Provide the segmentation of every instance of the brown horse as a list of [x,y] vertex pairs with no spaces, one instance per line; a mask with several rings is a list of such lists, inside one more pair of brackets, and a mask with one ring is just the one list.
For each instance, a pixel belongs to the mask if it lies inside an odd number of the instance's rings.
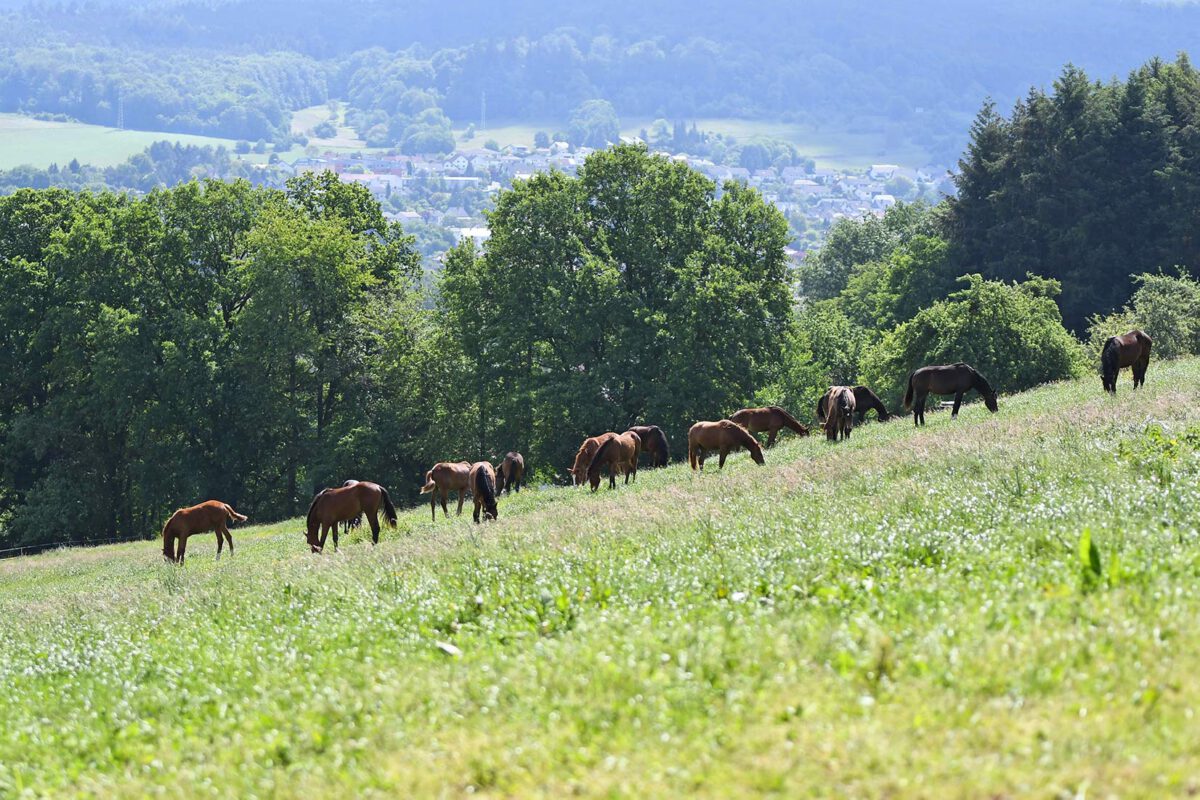
[[853,425],[853,418],[856,408],[856,399],[853,391],[850,387],[840,386],[834,386],[827,391],[825,408],[827,413],[824,428],[827,440],[833,442],[850,437]]
[[[852,388],[856,405],[856,420],[860,425],[864,420],[866,412],[873,410],[877,411],[879,422],[887,421],[892,417],[878,396],[867,387],[859,385]],[[826,419],[826,408],[829,391],[817,401],[816,410],[816,417],[820,423],[824,423]]]
[[177,563],[183,563],[185,555],[187,538],[193,534],[215,531],[218,546],[217,557],[219,559],[225,542],[227,542],[232,556],[234,548],[232,539],[227,527],[227,521],[246,521],[247,517],[238,513],[228,504],[213,499],[194,506],[178,509],[170,518],[162,529],[163,555],[166,560]]
[[668,465],[670,457],[668,440],[661,428],[655,425],[643,425],[639,426],[632,426],[629,431],[637,434],[640,438],[642,451],[650,455],[650,467],[664,467]]
[[1153,342],[1151,338],[1141,330],[1134,330],[1123,335],[1110,337],[1106,342],[1101,355],[1102,379],[1105,390],[1115,395],[1117,378],[1120,370],[1125,367],[1132,367],[1133,380],[1135,389],[1144,384]]
[[436,506],[439,496],[444,515],[448,517],[447,501],[450,491],[458,491],[458,501],[457,514],[461,515],[464,501],[469,485],[470,462],[439,462],[426,473],[426,482],[420,490],[421,494],[431,493],[430,501],[432,518],[436,522]]
[[809,436],[809,428],[799,422],[785,410],[777,405],[767,407],[741,409],[732,415],[729,419],[747,430],[751,433],[768,432],[767,448],[773,447],[779,430],[785,427],[790,429],[801,436]]
[[615,432],[607,432],[598,436],[585,439],[577,452],[573,465],[569,471],[572,476],[572,483],[576,486],[582,486],[586,480],[589,467],[598,450],[607,440],[616,436]]
[[641,449],[641,439],[633,430],[620,435],[615,435],[604,442],[597,451],[588,468],[587,476],[592,492],[597,491],[601,481],[600,472],[605,467],[609,469],[610,489],[616,489],[616,475],[621,471],[625,476],[625,483],[628,484],[631,476],[636,480],[639,453]]
[[745,448],[749,450],[754,461],[761,466],[765,463],[762,448],[757,439],[743,427],[729,420],[703,421],[695,423],[688,431],[688,450],[689,462],[693,470],[702,470],[708,451],[715,450],[719,452],[719,468],[723,468],[727,455],[732,452]]
[[368,481],[361,481],[349,486],[323,490],[315,496],[309,508],[306,520],[306,537],[313,553],[322,552],[328,535],[332,529],[335,551],[338,547],[338,523],[355,518],[365,513],[372,532],[372,543],[379,544],[379,527],[378,512],[383,509],[386,522],[392,528],[396,527],[397,519],[396,511],[384,487]]
[[498,511],[496,497],[496,476],[493,466],[487,461],[481,461],[471,465],[469,475],[469,485],[472,492],[474,502],[473,519],[475,523],[480,523],[481,507],[485,520],[498,520]]
[[498,492],[511,492],[514,487],[519,494],[523,479],[525,468],[523,456],[519,452],[509,451],[500,466],[496,469]]
[[952,417],[956,419],[964,393],[974,388],[983,397],[986,407],[993,413],[998,410],[996,393],[983,376],[969,365],[960,362],[952,365],[925,366],[911,373],[904,399],[904,409],[913,409],[915,426],[925,424],[924,414],[926,397],[931,393],[939,395],[954,395]]

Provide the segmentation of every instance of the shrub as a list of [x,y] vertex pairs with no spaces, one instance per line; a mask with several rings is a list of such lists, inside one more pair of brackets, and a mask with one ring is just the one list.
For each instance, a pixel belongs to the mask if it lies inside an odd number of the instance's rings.
[[1111,336],[1125,333],[1139,327],[1154,340],[1153,356],[1167,359],[1192,354],[1200,354],[1200,283],[1191,277],[1187,271],[1179,268],[1180,276],[1174,277],[1160,273],[1138,275],[1133,279],[1139,286],[1128,305],[1121,311],[1102,317],[1092,317],[1089,327],[1088,355],[1097,362],[1104,342]]
[[1061,315],[1053,298],[1061,291],[1059,282],[1031,275],[1025,283],[1013,284],[986,280],[977,273],[958,279],[969,286],[917,313],[912,319],[897,326],[863,356],[862,377],[887,402],[901,395],[910,371],[925,365],[965,362],[979,370],[999,392],[1019,391],[1046,382],[1078,376],[1084,371],[1083,347],[1063,326]]

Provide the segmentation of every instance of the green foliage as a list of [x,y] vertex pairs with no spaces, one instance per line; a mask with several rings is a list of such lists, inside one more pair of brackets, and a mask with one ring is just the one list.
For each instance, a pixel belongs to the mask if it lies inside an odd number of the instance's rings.
[[620,124],[613,105],[609,101],[596,99],[587,101],[578,106],[571,114],[568,129],[569,140],[572,145],[600,148],[620,141]]
[[990,103],[979,112],[971,131],[971,140],[955,178],[958,194],[949,200],[947,220],[957,269],[1013,281],[1030,272],[1060,280],[1064,290],[1060,301],[1067,327],[1082,331],[1089,316],[1117,310],[1134,290],[1132,276],[1173,264],[1194,265],[1200,258],[1194,233],[1200,185],[1200,160],[1195,156],[1200,138],[1200,76],[1184,55],[1171,64],[1156,58],[1131,73],[1125,82],[1096,83],[1073,65],[1064,69],[1051,94],[1032,89],[1006,120]]
[[1056,281],[1033,277],[1018,285],[989,281],[976,274],[959,279],[968,286],[923,310],[888,333],[863,357],[862,377],[886,402],[901,397],[909,372],[924,365],[966,362],[979,370],[999,393],[1011,392],[1081,374],[1084,368],[1082,347],[1063,327],[1054,297],[1060,291]]
[[1159,423],[1150,423],[1139,437],[1122,440],[1118,450],[1118,455],[1140,473],[1148,474],[1161,485],[1168,486],[1173,483],[1177,471],[1193,474],[1200,466],[1200,460],[1195,457],[1200,448],[1200,425],[1192,425],[1172,435]]
[[1126,333],[1134,329],[1141,329],[1153,338],[1153,358],[1170,358],[1200,354],[1200,283],[1191,277],[1188,271],[1180,268],[1178,277],[1161,273],[1136,275],[1133,280],[1139,287],[1123,311],[1090,319],[1089,336],[1089,355],[1097,361],[1104,343],[1109,337]]
[[473,365],[464,379],[475,398],[478,452],[502,452],[517,446],[538,468],[561,472],[583,436],[646,421],[661,425],[675,437],[697,419],[722,418],[778,376],[780,343],[791,319],[789,276],[782,250],[788,238],[784,219],[755,192],[732,184],[718,200],[712,183],[687,167],[649,154],[641,147],[621,146],[591,155],[575,179],[557,173],[539,174],[501,195],[489,219],[492,234],[484,255],[466,241],[447,256],[439,294],[451,336],[460,342]]

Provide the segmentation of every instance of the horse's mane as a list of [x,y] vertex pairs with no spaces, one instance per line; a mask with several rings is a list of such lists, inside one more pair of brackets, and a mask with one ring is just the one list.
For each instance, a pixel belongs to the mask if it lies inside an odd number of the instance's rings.
[[328,491],[328,489],[322,489],[313,499],[308,510],[306,518],[306,524],[310,529],[314,523],[314,519],[316,512],[316,506],[321,497]]
[[996,394],[990,384],[983,375],[971,366],[964,364],[971,374],[973,386],[977,391],[981,385],[986,394]]
[[599,448],[594,455],[588,469],[587,477],[590,481],[594,473],[597,473],[603,464],[603,456],[607,450],[619,437],[615,436],[605,441]]
[[889,416],[884,405],[881,400],[869,387],[861,386],[855,386],[852,390],[856,399],[856,404],[858,404],[858,396],[860,393],[865,396],[867,403],[855,410],[864,411],[874,408],[883,417]]
[[1106,341],[1101,356],[1102,374],[1106,375],[1115,375],[1119,370],[1119,360],[1120,342],[1119,337],[1113,336]]
[[756,437],[749,433],[747,429],[736,423],[730,420],[726,420],[735,431],[735,435],[738,439],[740,443],[752,452],[762,453],[762,448]]
[[799,432],[803,429],[803,425],[791,415],[788,411],[781,407],[777,406],[769,406],[771,411],[779,413],[784,419],[789,428],[790,428],[794,431]]

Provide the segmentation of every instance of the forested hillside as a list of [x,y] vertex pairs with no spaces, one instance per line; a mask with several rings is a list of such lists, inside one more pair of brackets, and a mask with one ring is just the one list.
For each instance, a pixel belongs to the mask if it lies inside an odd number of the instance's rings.
[[768,1],[748,10],[730,5],[684,3],[579,5],[530,0],[517,5],[464,2],[449,16],[438,3],[255,2],[38,5],[9,14],[0,36],[0,110],[67,114],[85,121],[114,125],[118,102],[124,103],[127,126],[280,141],[287,133],[287,112],[332,96],[346,97],[375,124],[393,129],[390,144],[423,111],[433,107],[458,122],[478,121],[484,96],[491,119],[560,120],[586,99],[604,98],[626,116],[681,118],[725,116],[798,120],[847,128],[887,125],[895,137],[917,139],[943,163],[951,163],[963,139],[962,121],[989,94],[1006,106],[1068,59],[1102,78],[1125,73],[1153,53],[1166,56],[1200,45],[1200,8],[1193,4],[1148,4],[1115,0],[1055,3],[905,2],[887,4]]

